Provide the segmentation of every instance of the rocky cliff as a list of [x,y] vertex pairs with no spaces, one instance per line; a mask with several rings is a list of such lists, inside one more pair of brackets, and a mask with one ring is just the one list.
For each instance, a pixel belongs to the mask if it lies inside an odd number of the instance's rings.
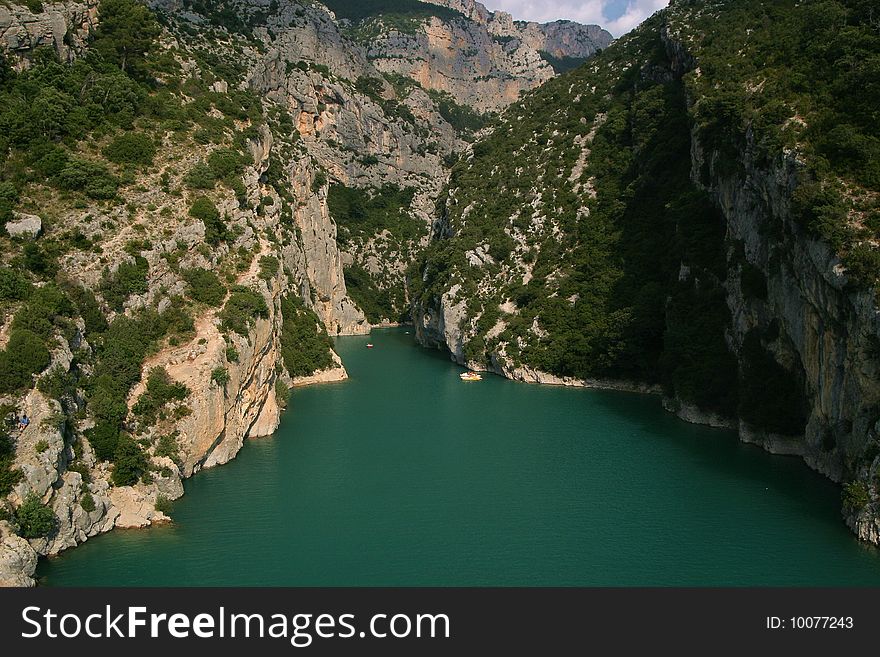
[[85,49],[89,36],[93,31],[97,22],[97,0],[83,2],[46,3],[38,14],[25,7],[13,4],[0,5],[0,47],[11,52],[24,59],[28,58],[36,48],[47,45],[55,48],[63,61],[70,61]]
[[[113,61],[115,35],[102,32],[98,3],[54,3],[37,13],[13,4],[0,6],[0,42],[17,77],[0,68],[0,89],[55,65],[34,53],[53,47],[60,61],[77,65],[54,70],[57,76],[87,74],[89,84],[61,82],[49,92],[65,111],[94,98],[91,85],[111,85],[90,112],[110,118],[89,127],[39,122],[39,129],[68,140],[48,150],[61,166],[47,173],[29,159],[41,137],[22,130],[0,147],[25,156],[26,182],[7,185],[7,159],[0,160],[0,216],[8,229],[25,217],[39,227],[1,237],[16,291],[2,301],[1,348],[16,343],[29,314],[46,312],[40,338],[51,350],[49,363],[26,376],[27,386],[6,377],[14,356],[0,352],[3,408],[30,416],[28,429],[12,432],[13,456],[0,455],[0,478],[16,481],[0,510],[8,520],[0,520],[0,584],[30,585],[38,556],[51,556],[115,527],[140,527],[167,520],[167,503],[183,494],[183,478],[233,459],[246,439],[273,433],[289,386],[345,379],[345,368],[328,346],[327,335],[366,333],[372,321],[395,319],[406,310],[405,281],[408,264],[424,248],[450,164],[483,123],[475,109],[498,108],[553,75],[535,49],[579,57],[594,52],[574,24],[540,41],[541,27],[529,27],[520,37],[531,45],[517,45],[501,56],[504,80],[517,92],[502,92],[495,83],[471,89],[466,108],[413,77],[391,75],[353,35],[354,26],[313,3],[221,2],[223,11],[159,0],[150,5],[164,19],[144,61]],[[459,85],[478,85],[483,72],[501,70],[460,43],[449,48]],[[29,525],[20,510],[34,503],[51,511],[51,532]],[[476,44],[489,37],[486,25],[474,20],[453,27]],[[16,125],[29,108],[11,104],[0,113],[3,126]],[[92,42],[101,43],[107,62],[83,57]],[[372,222],[365,228],[352,218],[365,207]],[[439,26],[430,18],[417,23],[422,35]],[[126,12],[149,24],[136,5],[123,3]],[[52,300],[48,310],[35,298]],[[525,56],[526,66],[509,63]]]
[[[754,6],[729,10],[717,3],[675,3],[576,73],[551,83],[507,111],[498,126],[454,170],[440,209],[440,221],[414,290],[416,333],[422,344],[448,349],[457,362],[519,380],[571,385],[601,385],[609,380],[663,389],[666,407],[692,422],[738,427],[741,438],[776,453],[799,455],[813,468],[844,485],[844,518],[861,539],[878,543],[877,499],[880,316],[875,290],[877,240],[868,218],[876,190],[862,169],[848,169],[829,148],[821,166],[814,159],[822,143],[808,126],[821,118],[792,111],[798,100],[772,116],[772,104],[784,96],[764,59],[781,35],[761,33],[761,11]],[[809,42],[826,40],[810,10],[787,6],[774,15],[775,24]],[[728,46],[741,58],[736,86],[727,86]],[[814,66],[817,80],[825,76],[831,65],[794,61],[790,66]],[[723,48],[713,47],[716,28],[730,39]],[[842,202],[832,195],[836,185],[846,189]],[[816,97],[813,107],[833,101]]]
[[369,17],[349,24],[347,33],[365,47],[367,55],[375,67],[382,73],[404,75],[427,89],[448,93],[459,102],[483,112],[499,110],[518,99],[521,94],[539,86],[554,76],[553,60],[583,61],[612,42],[611,34],[597,26],[584,26],[567,20],[544,25],[516,21],[506,12],[489,12],[482,4],[468,0],[438,0],[430,3],[451,10],[449,14],[416,19],[382,16]]

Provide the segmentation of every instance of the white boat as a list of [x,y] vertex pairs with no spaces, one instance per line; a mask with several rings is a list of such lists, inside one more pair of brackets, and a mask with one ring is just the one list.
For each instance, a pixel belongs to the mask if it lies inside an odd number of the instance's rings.
[[468,372],[464,372],[459,375],[462,381],[478,381],[482,380],[482,376],[475,372],[470,371]]

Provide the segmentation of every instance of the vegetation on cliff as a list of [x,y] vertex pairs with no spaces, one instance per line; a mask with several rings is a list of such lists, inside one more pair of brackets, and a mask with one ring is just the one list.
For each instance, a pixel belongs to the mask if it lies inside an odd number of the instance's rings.
[[[772,164],[794,149],[805,162],[791,203],[796,220],[840,254],[854,290],[875,285],[880,269],[877,199],[880,165],[876,104],[868,91],[878,84],[880,44],[868,3],[824,0],[810,3],[682,2],[654,17],[582,67],[543,86],[507,110],[493,130],[453,169],[447,193],[437,207],[443,226],[410,276],[412,296],[420,309],[463,303],[464,358],[481,362],[495,358],[510,367],[525,365],[558,375],[581,378],[616,377],[661,383],[681,400],[782,433],[802,434],[809,412],[800,365],[777,360],[777,335],[754,333],[733,354],[726,334],[731,321],[727,300],[730,271],[736,271],[744,296],[767,300],[765,276],[744,258],[741,244],[726,241],[723,217],[700,186],[745,166],[744,152],[759,166]],[[691,181],[692,128],[706,156],[696,184]],[[770,381],[775,395],[762,394]]]
[[309,376],[317,371],[331,367],[334,363],[331,353],[333,343],[315,313],[305,305],[299,297],[291,295],[281,300],[281,311],[283,318],[280,340],[280,351],[285,368],[291,377]]

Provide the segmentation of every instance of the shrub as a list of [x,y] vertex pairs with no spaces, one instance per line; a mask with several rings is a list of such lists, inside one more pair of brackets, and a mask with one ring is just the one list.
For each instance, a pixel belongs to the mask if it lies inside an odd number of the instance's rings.
[[97,458],[103,461],[109,461],[113,459],[115,455],[119,440],[119,428],[106,421],[98,421],[93,428],[89,429],[86,433],[88,440],[94,451]]
[[842,500],[844,509],[851,513],[858,513],[867,507],[870,501],[870,497],[868,489],[865,483],[860,481],[854,481],[844,484],[842,491]]
[[93,496],[87,489],[80,498],[80,506],[85,512],[90,513],[96,509],[96,505]]
[[125,261],[121,263],[115,272],[106,274],[100,286],[101,293],[110,307],[120,313],[124,308],[124,304],[132,294],[144,294],[148,289],[147,275],[149,270],[149,265],[146,259],[141,256],[134,256],[134,262]]
[[54,531],[56,524],[56,519],[52,510],[44,505],[36,494],[32,493],[25,498],[23,504],[15,511],[15,516],[19,529],[19,533],[23,538],[32,539],[46,537]]
[[176,437],[176,434],[167,434],[160,436],[158,443],[154,451],[155,455],[159,457],[168,457],[176,463],[180,462],[179,448]]
[[280,409],[285,410],[289,402],[290,390],[287,385],[280,378],[276,378],[275,387],[275,391],[276,401]]
[[187,186],[194,189],[213,189],[216,183],[213,173],[208,165],[200,162],[195,165],[186,175],[184,181]]
[[844,259],[848,274],[852,282],[858,286],[870,288],[876,285],[880,274],[880,250],[868,243],[861,243],[854,246],[846,255]]
[[154,15],[148,8],[134,0],[102,0],[99,9],[99,23],[92,46],[105,60],[115,63],[123,71],[128,70],[135,74],[144,74],[146,67],[146,56],[152,49],[161,31]]
[[35,449],[37,453],[42,453],[49,449],[49,444],[46,440],[42,439],[35,444]]
[[250,162],[250,158],[232,149],[217,149],[210,154],[207,163],[215,179],[225,181],[242,175],[245,166]]
[[246,335],[249,327],[257,317],[268,318],[268,307],[263,296],[249,288],[241,286],[234,286],[229,298],[220,314],[222,330],[232,331],[241,335]]
[[162,495],[158,495],[155,504],[155,509],[166,516],[170,516],[172,507],[171,501],[166,497]]
[[226,295],[226,288],[214,272],[203,268],[195,268],[182,272],[182,277],[187,284],[190,297],[194,300],[216,308],[221,305]]
[[222,367],[214,368],[211,374],[211,381],[219,387],[225,387],[230,380],[230,376],[227,368]]
[[193,203],[188,214],[193,217],[202,221],[205,227],[205,239],[208,244],[216,245],[228,238],[228,230],[225,224],[221,218],[220,212],[212,200],[206,197],[198,197]]
[[115,197],[120,182],[111,174],[105,165],[87,160],[77,159],[70,159],[67,164],[56,177],[58,186],[62,189],[72,191],[81,191],[91,198],[98,199],[110,199]]
[[344,243],[355,239],[368,238],[387,229],[399,241],[416,240],[424,234],[424,225],[409,213],[415,190],[411,188],[402,188],[391,185],[386,185],[378,189],[366,190],[335,183],[330,186],[328,194],[328,207],[338,227],[340,241]]
[[280,350],[285,367],[292,377],[312,375],[315,371],[330,367],[334,363],[331,354],[332,342],[314,312],[305,306],[297,296],[289,296],[281,300],[281,310],[283,318],[280,342]]
[[12,268],[4,267],[0,269],[0,301],[12,300],[19,301],[27,299],[31,292],[32,286],[28,279],[23,273]]
[[141,377],[141,364],[146,355],[153,349],[160,338],[172,331],[191,328],[192,320],[184,311],[173,306],[161,314],[154,311],[146,311],[135,317],[119,316],[114,319],[98,345],[97,361],[88,388],[88,407],[96,422],[95,426],[87,432],[87,436],[99,459],[112,461],[116,458],[121,436],[122,424],[128,413],[127,399],[130,389]]
[[259,278],[265,280],[269,280],[275,277],[279,270],[279,262],[277,258],[273,256],[261,256],[259,263],[260,267]]
[[150,136],[141,132],[126,132],[114,138],[105,148],[103,152],[107,159],[118,164],[151,165],[156,153],[156,145]]
[[77,308],[79,315],[84,319],[86,334],[102,333],[107,330],[108,324],[104,315],[92,291],[80,285],[71,285],[66,288],[66,293],[73,303]]
[[311,191],[314,193],[318,193],[327,183],[327,176],[324,171],[319,169],[315,173],[311,186]]
[[136,484],[148,470],[148,464],[146,456],[138,444],[129,436],[125,434],[120,434],[114,458],[114,465],[111,477],[112,483],[116,486],[128,486]]
[[28,329],[12,329],[6,349],[0,352],[0,393],[13,393],[32,384],[32,376],[42,371],[49,365],[51,358],[44,339]]
[[349,295],[358,305],[371,323],[377,323],[385,319],[394,319],[400,314],[395,312],[394,301],[389,293],[378,288],[369,273],[361,266],[355,263],[344,268],[343,272],[347,291]]
[[132,408],[132,412],[139,416],[149,424],[153,424],[159,412],[168,404],[175,401],[182,401],[188,397],[190,392],[186,385],[172,380],[165,369],[161,367],[155,367],[149,373],[147,379],[146,390],[138,399]]
[[18,482],[23,478],[23,474],[20,469],[12,467],[13,461],[15,454],[15,446],[7,434],[0,428],[0,497],[7,495]]

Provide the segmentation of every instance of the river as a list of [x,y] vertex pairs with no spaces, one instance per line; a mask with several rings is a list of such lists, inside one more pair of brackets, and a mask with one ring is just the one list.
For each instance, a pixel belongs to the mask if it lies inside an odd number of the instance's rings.
[[774,456],[738,441],[733,433],[690,425],[663,411],[658,397],[617,392],[529,385],[487,375],[482,382],[464,383],[457,376],[461,370],[442,354],[417,347],[407,329],[386,329],[364,337],[339,337],[336,346],[351,375],[347,382],[297,389],[274,437],[248,441],[235,461],[187,480],[185,497],[173,504],[174,524],[142,530],[113,530],[38,566],[40,586],[245,585],[293,586],[392,585],[880,585],[880,551],[856,541],[840,520],[838,488],[795,458]]

